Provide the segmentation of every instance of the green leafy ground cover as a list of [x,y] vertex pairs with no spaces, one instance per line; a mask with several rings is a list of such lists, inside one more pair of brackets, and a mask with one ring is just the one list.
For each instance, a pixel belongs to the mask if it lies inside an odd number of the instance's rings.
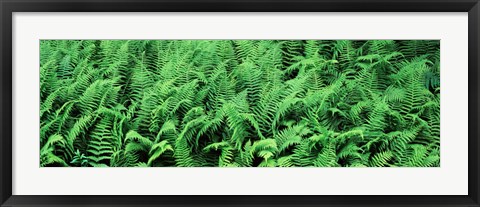
[[440,160],[440,41],[404,40],[400,41],[386,40],[353,41],[347,40],[103,40],[42,40],[40,44],[40,94],[41,98],[40,121],[40,166],[92,166],[131,167],[135,166],[222,167],[413,167],[438,167]]

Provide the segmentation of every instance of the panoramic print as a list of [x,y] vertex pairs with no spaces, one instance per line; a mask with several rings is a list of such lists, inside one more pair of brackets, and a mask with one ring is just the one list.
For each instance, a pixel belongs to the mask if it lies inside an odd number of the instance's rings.
[[40,40],[40,167],[440,167],[440,40]]

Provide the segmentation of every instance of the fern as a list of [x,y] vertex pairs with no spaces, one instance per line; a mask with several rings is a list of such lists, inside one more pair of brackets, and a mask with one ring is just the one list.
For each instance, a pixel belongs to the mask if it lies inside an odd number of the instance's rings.
[[98,167],[440,167],[440,42],[436,40],[41,40],[40,45],[40,166],[45,167],[51,166]]

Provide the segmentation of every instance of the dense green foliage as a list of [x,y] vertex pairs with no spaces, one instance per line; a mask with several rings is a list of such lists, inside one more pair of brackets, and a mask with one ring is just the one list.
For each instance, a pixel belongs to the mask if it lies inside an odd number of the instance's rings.
[[297,166],[334,167],[385,167],[389,166],[432,167],[440,165],[440,58],[439,41],[405,40],[401,41],[385,40],[356,41],[300,40],[115,40],[43,40],[40,44],[40,67],[41,97],[40,120],[41,166],[264,166],[293,167]]

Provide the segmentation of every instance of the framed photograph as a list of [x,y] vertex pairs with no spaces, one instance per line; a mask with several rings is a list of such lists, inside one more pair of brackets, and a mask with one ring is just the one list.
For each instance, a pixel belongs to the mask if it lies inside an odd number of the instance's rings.
[[343,206],[480,206],[479,181],[479,52],[479,0],[434,0],[400,1],[344,0],[334,1],[314,0],[296,1],[282,0],[234,1],[194,0],[110,0],[59,1],[55,0],[0,0],[1,21],[0,160],[0,206]]

